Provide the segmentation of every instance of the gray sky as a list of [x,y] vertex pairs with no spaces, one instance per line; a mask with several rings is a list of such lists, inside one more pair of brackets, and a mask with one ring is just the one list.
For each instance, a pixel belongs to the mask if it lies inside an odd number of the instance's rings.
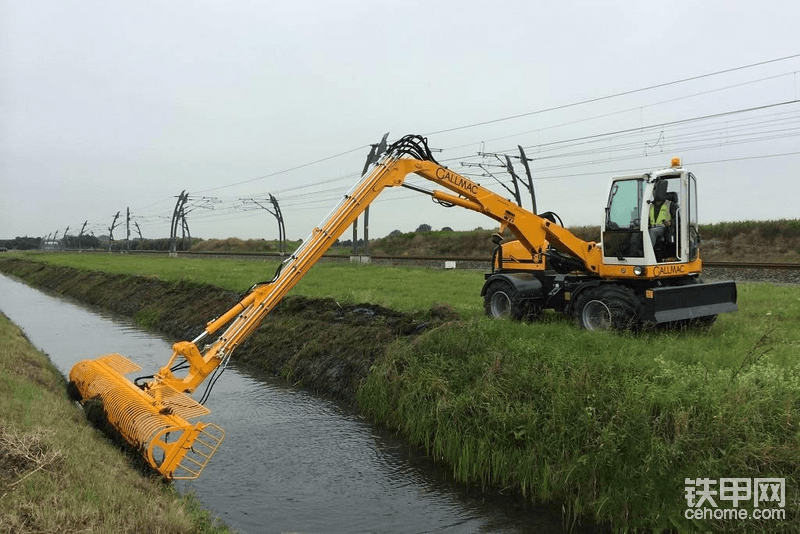
[[[100,2],[53,0],[0,0],[0,238],[46,235],[69,227],[72,235],[88,220],[87,231],[104,235],[116,212],[129,206],[145,237],[166,237],[176,197],[185,188],[193,199],[188,221],[193,235],[203,237],[276,238],[276,221],[263,210],[245,211],[241,200],[274,194],[280,202],[290,239],[305,238],[345,194],[361,171],[369,146],[390,131],[390,142],[407,133],[427,134],[438,159],[461,173],[481,173],[461,163],[482,163],[501,180],[509,179],[493,158],[477,157],[478,151],[516,153],[521,144],[532,159],[539,210],[556,211],[567,225],[600,224],[609,177],[668,166],[671,156],[680,156],[699,179],[701,222],[799,217],[800,213],[800,56],[547,112],[538,111],[800,54],[797,32],[800,5],[797,1],[577,2],[364,1]],[[395,229],[412,232],[420,223],[463,229],[495,226],[488,219],[459,208],[443,209],[426,197],[401,188],[385,192],[371,209],[370,236],[383,236]],[[473,178],[500,192],[491,176]]]

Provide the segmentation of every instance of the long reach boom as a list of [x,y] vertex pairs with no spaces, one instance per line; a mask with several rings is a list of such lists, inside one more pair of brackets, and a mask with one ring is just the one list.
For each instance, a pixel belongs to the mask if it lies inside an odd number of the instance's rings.
[[[602,261],[601,253],[595,243],[581,240],[562,227],[531,212],[437,163],[432,156],[424,138],[407,135],[392,145],[371,170],[343,199],[327,218],[283,265],[272,281],[256,284],[242,300],[224,314],[208,323],[202,333],[193,340],[174,343],[172,357],[150,380],[140,385],[130,381],[123,375],[141,369],[120,354],[109,354],[96,359],[79,361],[70,371],[70,380],[76,388],[82,401],[101,400],[107,419],[130,444],[140,449],[148,463],[168,479],[190,479],[198,477],[223,440],[224,432],[218,426],[200,422],[190,423],[186,420],[206,414],[208,410],[189,396],[212,374],[224,368],[234,351],[259,325],[262,321],[383,190],[390,187],[404,186],[405,176],[414,173],[453,192],[429,191],[410,185],[406,187],[428,194],[443,205],[457,205],[486,215],[514,233],[536,263],[544,263],[544,254],[548,243],[580,260],[589,272],[596,272]],[[201,349],[198,343],[207,339],[212,341]]]

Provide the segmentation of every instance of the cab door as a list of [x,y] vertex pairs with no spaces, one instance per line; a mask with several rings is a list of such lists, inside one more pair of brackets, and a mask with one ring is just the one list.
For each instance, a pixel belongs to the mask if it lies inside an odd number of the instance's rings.
[[630,264],[633,259],[640,264],[645,257],[645,242],[642,229],[643,195],[647,177],[644,175],[616,178],[611,181],[602,230],[601,240],[603,245],[604,263],[609,264]]
[[688,261],[696,261],[699,257],[699,247],[700,243],[698,211],[697,182],[695,177],[692,173],[688,173],[687,202],[689,216],[687,232],[688,238],[688,248],[687,252]]

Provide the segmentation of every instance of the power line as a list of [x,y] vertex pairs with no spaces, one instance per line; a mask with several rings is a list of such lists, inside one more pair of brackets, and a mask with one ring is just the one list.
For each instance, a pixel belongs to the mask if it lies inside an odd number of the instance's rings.
[[[570,142],[589,140],[595,140],[605,138],[611,135],[623,134],[633,132],[638,132],[646,128],[660,128],[668,126],[695,122],[766,109],[799,103],[798,99],[764,105],[746,108],[690,118],[664,122],[651,125],[644,127],[634,127],[608,132],[577,137],[533,145],[528,145],[523,148],[528,149],[538,149]],[[441,160],[445,162],[458,160],[463,158],[456,157]],[[499,152],[516,150],[516,146]]]
[[236,186],[261,180],[297,170],[346,155],[357,151],[365,149],[370,147],[370,145],[365,145],[326,157],[310,162],[293,167],[258,177],[245,180],[225,185],[198,191],[198,193],[203,193]]
[[[695,76],[653,85],[646,87],[617,93],[553,107],[515,115],[432,132],[423,135],[435,135],[514,119],[568,108],[647,91],[655,89],[728,73],[800,57],[800,53],[787,56],[749,64]],[[294,171],[359,151],[367,148],[371,145],[364,145],[339,153],[286,169],[253,178],[199,191],[196,193],[204,193],[245,184],[261,180]]]
[[[517,138],[524,135],[563,127],[628,113],[678,101],[693,98],[757,83],[789,76],[794,76],[797,72],[789,72],[781,74],[743,82],[715,89],[709,90],[660,101],[654,103],[642,105],[571,121],[526,131],[483,140],[482,143],[492,142],[515,137]],[[444,150],[451,150],[471,146],[468,144],[455,147],[444,148]]]
[[[763,154],[751,156],[746,156],[734,158],[693,162],[688,163],[684,161],[684,165],[689,165],[693,166],[724,163],[749,160],[800,155],[800,151],[788,152],[773,154]],[[591,172],[566,174],[562,174],[551,176],[540,176],[533,179],[535,180],[546,180],[598,175],[598,172]],[[641,167],[637,168],[617,169],[603,171],[604,176],[609,174],[632,173],[641,173]]]
[[[746,118],[727,120],[724,122],[711,123],[710,126],[721,125],[719,128],[697,132],[684,134],[685,136],[696,135],[703,132],[726,131],[731,131],[744,128],[777,122],[794,121],[798,120],[798,111],[788,111],[786,112],[775,113]],[[681,130],[695,127],[691,122],[686,124],[665,126],[657,125],[642,127],[641,130],[631,131],[619,134],[610,134],[609,139],[618,139],[629,138],[656,130],[664,131],[665,128],[670,127],[672,131]],[[580,140],[575,142],[565,141],[563,146],[554,146],[546,148],[538,147],[536,151],[537,156],[537,160],[549,158],[551,156],[540,156],[544,152],[548,152],[596,143],[598,140],[593,139],[591,140]],[[777,116],[785,116],[782,118],[775,118],[747,124],[736,125],[735,123],[739,123],[747,121],[752,121],[764,118]],[[787,115],[792,115],[794,116],[784,117]]]
[[800,57],[800,53],[732,68],[663,83],[653,85],[638,89],[625,91],[600,97],[593,98],[534,111],[519,114],[446,129],[423,134],[427,136],[451,132],[501,122],[548,112],[566,109],[577,106],[629,95],[678,84],[736,71],[795,58]]
[[[679,125],[737,114],[797,103],[797,99],[789,101],[704,116],[652,125],[646,127],[632,128],[588,136],[581,137],[528,146],[527,148],[536,148],[540,151],[559,150],[573,146],[592,143],[604,139],[611,139],[613,135],[620,138],[630,135],[640,135],[645,131]],[[784,57],[683,79],[634,90],[627,91],[556,107],[460,127],[447,130],[442,130],[428,135],[447,132],[511,119],[594,102],[694,80],[798,57],[800,53]],[[294,195],[290,194],[285,197],[289,200],[288,206],[294,205],[302,197],[304,208],[311,209],[308,205],[322,203],[340,196],[338,189],[325,188],[302,194],[300,190],[354,177],[356,173],[349,174],[300,186],[286,188],[281,191],[288,192],[297,191]],[[369,147],[369,144],[287,169],[262,176],[199,191],[198,193],[204,193],[253,182],[304,168],[358,151]],[[235,204],[223,203],[219,208],[205,215],[193,217],[203,219],[231,217],[236,218],[243,209]],[[689,143],[689,137],[695,137],[695,143],[700,143],[707,139],[709,134],[719,130],[709,129],[698,132],[688,133],[678,137],[682,142]],[[688,96],[638,107],[647,107],[739,86],[779,77],[784,75],[770,77],[734,85],[725,88],[707,91]],[[781,132],[777,130],[773,132],[755,132],[751,135],[761,134],[762,137],[751,137],[747,139],[741,139],[726,144],[734,144],[748,142],[754,142],[784,137],[789,135],[767,137],[763,134]],[[635,141],[598,149],[589,152],[621,152],[627,149],[635,148]],[[585,155],[588,151],[579,151],[570,153],[546,156],[536,159],[564,158]],[[538,170],[548,170],[593,164],[584,162]],[[169,218],[160,214],[142,214],[140,220],[156,218]],[[142,211],[149,209],[175,197],[169,197],[143,207]],[[690,146],[685,150],[696,150],[720,145],[708,145]],[[764,157],[775,157],[779,155],[767,155],[741,159],[752,159]],[[630,159],[638,156],[622,156],[615,159]],[[676,142],[676,136],[671,136],[670,140],[673,146]],[[201,205],[191,205],[190,210],[199,207],[205,207]],[[739,134],[731,137],[744,137],[749,134]],[[442,161],[451,161],[458,158],[450,158]],[[718,160],[722,162],[735,160]],[[707,164],[708,161],[696,164]],[[308,200],[317,197],[312,201]],[[665,146],[662,141],[661,146]],[[750,127],[753,125],[744,125]]]

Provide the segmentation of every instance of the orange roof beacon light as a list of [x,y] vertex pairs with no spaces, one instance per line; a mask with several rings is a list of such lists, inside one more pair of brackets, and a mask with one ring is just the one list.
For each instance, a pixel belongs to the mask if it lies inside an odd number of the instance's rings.
[[671,167],[673,168],[677,168],[681,167],[682,163],[682,161],[680,157],[673,157],[671,160]]

